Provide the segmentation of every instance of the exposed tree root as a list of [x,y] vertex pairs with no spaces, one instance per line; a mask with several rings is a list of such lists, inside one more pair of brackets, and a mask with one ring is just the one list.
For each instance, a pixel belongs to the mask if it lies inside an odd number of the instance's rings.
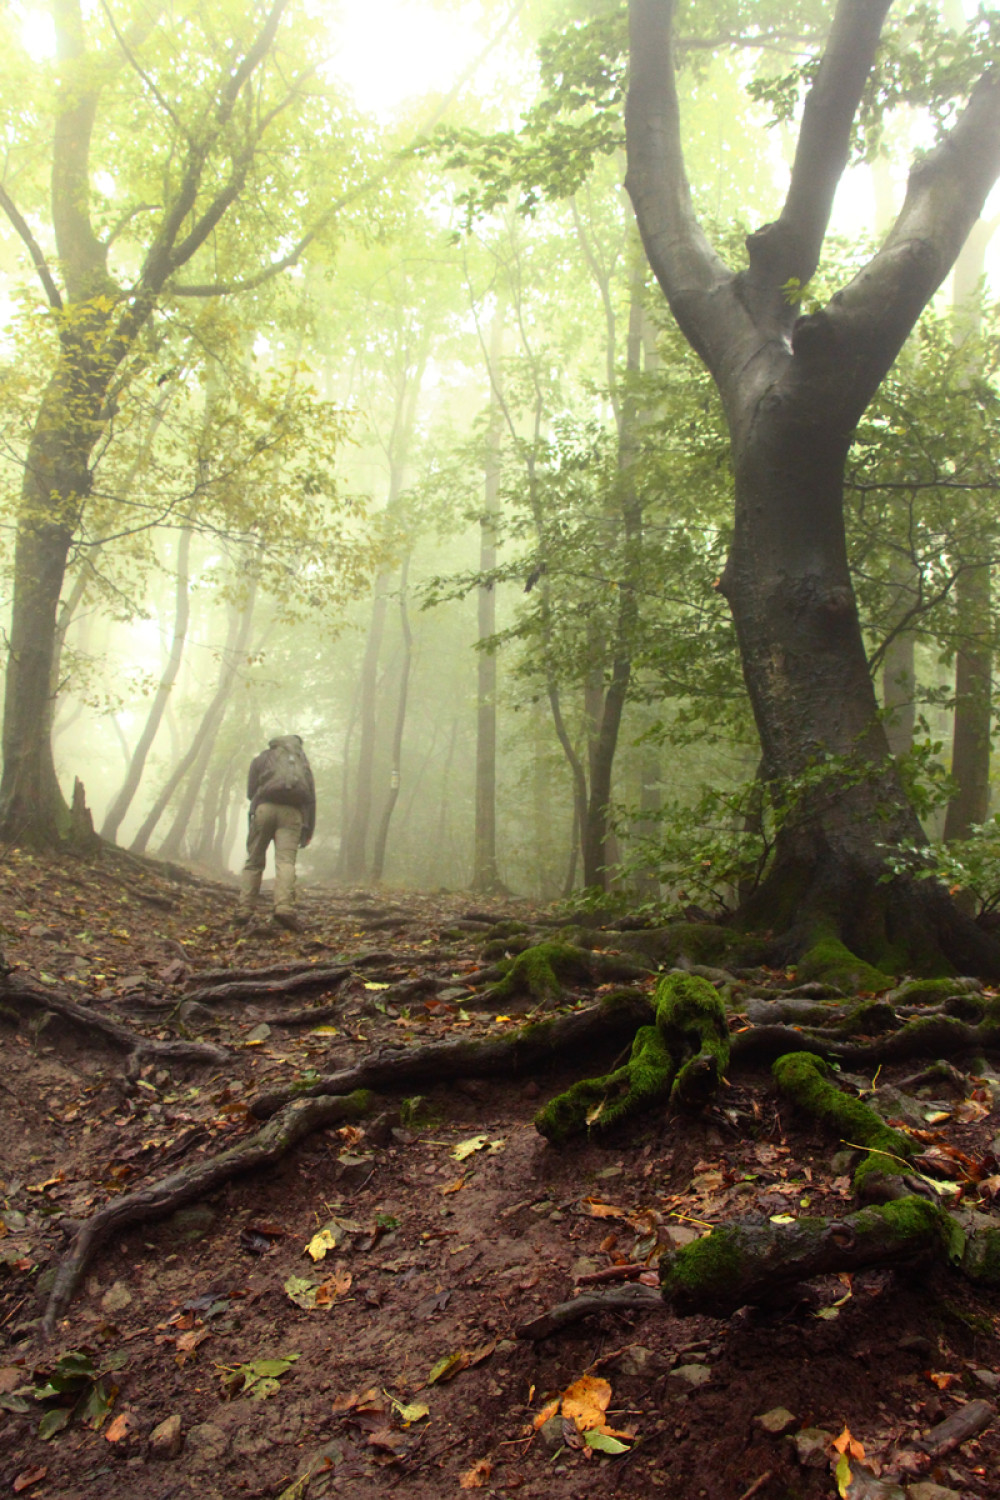
[[163,1041],[144,1037],[119,1022],[71,1000],[53,988],[41,988],[14,974],[0,975],[0,1000],[18,1007],[44,1011],[69,1021],[103,1044],[128,1056],[127,1072],[133,1077],[148,1062],[169,1068],[171,1064],[180,1064],[219,1067],[231,1061],[231,1055],[227,1050],[208,1043],[183,1040]]
[[109,1236],[133,1224],[158,1219],[207,1194],[238,1175],[275,1164],[309,1133],[335,1122],[361,1119],[371,1112],[375,1101],[370,1093],[360,1090],[345,1096],[293,1100],[249,1138],[214,1157],[182,1169],[161,1180],[114,1199],[83,1223],[65,1220],[62,1227],[74,1235],[70,1246],[60,1264],[42,1323],[45,1334],[51,1338],[94,1254]]
[[665,1254],[660,1265],[662,1295],[680,1316],[698,1313],[724,1318],[747,1303],[766,1301],[789,1286],[815,1276],[881,1266],[910,1270],[937,1262],[957,1265],[973,1280],[984,1286],[1000,1286],[1000,1228],[988,1227],[970,1238],[950,1214],[924,1197],[908,1196],[836,1219],[802,1218],[790,1224],[730,1224],[716,1229],[696,1242]]
[[618,1047],[634,1035],[638,1027],[652,1018],[652,1008],[648,998],[638,992],[623,990],[605,995],[598,1003],[561,1016],[534,1021],[507,1036],[479,1041],[471,1040],[384,1051],[338,1072],[321,1076],[307,1086],[259,1095],[249,1103],[256,1118],[268,1118],[291,1099],[345,1093],[361,1087],[391,1092],[429,1083],[442,1083],[461,1077],[517,1077],[563,1060],[573,1049],[599,1046]]
[[635,1035],[629,1059],[611,1074],[578,1082],[543,1108],[535,1119],[536,1129],[555,1145],[587,1129],[606,1130],[666,1099],[691,1108],[704,1103],[714,1094],[729,1059],[729,1036],[724,1007],[712,984],[700,977],[676,971],[662,980],[655,997],[655,1025],[642,1026]]
[[279,999],[312,991],[328,992],[336,988],[355,971],[352,965],[342,965],[334,968],[315,967],[280,978],[268,979],[231,979],[200,986],[185,993],[184,1000],[207,1006],[224,1005],[232,1003]]
[[602,1312],[627,1312],[658,1313],[664,1311],[664,1301],[659,1291],[655,1288],[640,1284],[618,1287],[599,1293],[588,1293],[550,1308],[544,1313],[519,1326],[515,1331],[518,1338],[537,1341],[562,1331],[585,1317]]

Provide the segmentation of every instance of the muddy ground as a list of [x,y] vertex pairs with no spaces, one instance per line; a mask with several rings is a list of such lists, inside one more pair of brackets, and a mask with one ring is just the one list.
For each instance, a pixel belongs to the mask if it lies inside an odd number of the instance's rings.
[[[67,1019],[0,998],[0,1491],[61,1500],[265,1497],[503,1495],[569,1500],[592,1496],[812,1500],[838,1494],[832,1438],[847,1430],[883,1484],[861,1483],[857,1449],[850,1496],[1000,1496],[1000,1423],[933,1459],[915,1445],[941,1422],[1000,1388],[997,1300],[944,1269],[908,1276],[880,1270],[813,1283],[767,1309],[745,1308],[729,1319],[672,1317],[655,1296],[657,1254],[732,1217],[843,1213],[852,1205],[840,1141],[780,1105],[767,1072],[738,1076],[701,1118],[654,1116],[612,1138],[555,1151],[532,1127],[537,1107],[574,1076],[607,1069],[613,1058],[572,1059],[562,1073],[502,1082],[473,1080],[384,1099],[373,1119],[316,1132],[270,1169],[242,1176],[167,1218],[130,1227],[99,1249],[51,1340],[39,1326],[73,1220],[247,1138],[258,1128],[246,1101],[312,1070],[325,1073],[380,1049],[504,1032],[522,1019],[469,1005],[464,998],[493,922],[538,915],[517,902],[306,888],[303,934],[232,927],[233,890],[112,854],[92,863],[9,851],[0,878],[2,945],[14,976],[151,1037],[194,1037],[226,1049],[222,1064],[140,1065]],[[1000,1127],[1000,1084],[981,1062],[958,1109],[954,1091],[915,1090],[929,1127],[971,1160],[987,1163]],[[304,964],[347,971],[324,992],[205,1005],[191,997],[216,970],[267,970],[272,981]],[[540,1339],[529,1325],[556,1304],[618,1284],[650,1298],[635,1310],[600,1310]],[[575,1422],[572,1396],[598,1403],[595,1418]],[[913,1066],[884,1070],[874,1087],[890,1087]]]

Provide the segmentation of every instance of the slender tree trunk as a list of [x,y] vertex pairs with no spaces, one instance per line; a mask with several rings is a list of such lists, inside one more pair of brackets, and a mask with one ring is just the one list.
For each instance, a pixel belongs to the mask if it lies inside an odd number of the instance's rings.
[[180,854],[193,822],[194,812],[203,789],[207,769],[239,671],[245,660],[250,639],[257,588],[257,576],[255,572],[251,579],[246,600],[232,605],[229,639],[220,664],[219,683],[199,733],[200,742],[192,764],[187,786],[179,804],[174,820],[160,848],[160,858],[176,859]]
[[379,658],[386,620],[388,577],[383,571],[376,579],[371,619],[361,671],[358,761],[353,800],[344,842],[343,874],[347,881],[357,881],[364,877],[367,867],[367,844],[373,794],[373,781],[377,723],[376,713]]
[[[238,664],[245,653],[252,617],[252,609],[256,588],[254,579],[247,608],[242,611],[235,605],[231,609],[227,644],[223,654],[217,687],[187,750],[164,786],[130,846],[132,853],[144,853],[155,829],[177,789],[208,746],[209,752],[232,690]],[[171,838],[171,847],[178,841],[184,826],[178,816],[170,833],[177,829],[178,839]],[[199,787],[199,779],[193,778],[195,800]]]
[[[992,705],[992,571],[989,562],[963,568],[956,581],[956,608],[963,636],[956,655],[955,703],[951,771],[957,786],[946,811],[944,838],[949,841],[968,838],[974,826],[984,823],[989,812]],[[980,222],[973,229],[956,264],[953,293],[956,317],[955,340],[959,347],[982,327],[981,309],[972,301],[984,272],[986,248],[997,225]]]
[[[497,892],[501,885],[497,864],[496,815],[497,657],[493,650],[483,649],[483,643],[493,638],[496,630],[496,584],[491,580],[477,590],[478,620],[476,767],[474,852],[472,889],[479,893]],[[480,523],[480,574],[490,574],[497,564],[496,532],[499,501],[502,414],[500,400],[501,363],[503,342],[503,303],[498,302],[493,322],[490,351],[491,397],[484,484],[484,508]]]
[[189,567],[191,528],[186,525],[179,534],[176,567],[176,593],[173,631],[169,655],[122,785],[109,807],[100,831],[102,838],[112,842],[117,839],[118,831],[139,786],[149,753],[162,720],[180,668],[190,618]]
[[405,726],[412,655],[412,634],[408,618],[407,603],[408,574],[410,558],[408,553],[402,563],[400,578],[400,623],[403,648],[401,663],[396,715],[393,734],[390,779],[390,784],[375,842],[372,867],[373,880],[380,881],[383,875],[389,826],[399,795],[401,780],[402,743]]

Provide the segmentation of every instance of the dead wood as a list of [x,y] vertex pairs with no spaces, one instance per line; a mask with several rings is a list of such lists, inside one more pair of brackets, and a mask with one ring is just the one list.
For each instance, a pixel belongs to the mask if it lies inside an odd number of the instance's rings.
[[704,1314],[724,1318],[746,1304],[767,1301],[799,1281],[822,1275],[885,1266],[908,1270],[947,1258],[947,1242],[938,1208],[922,1198],[909,1197],[877,1207],[868,1207],[839,1219],[803,1218],[789,1224],[733,1222],[714,1229],[709,1235],[677,1250],[666,1251],[660,1262],[662,1295],[678,1315]]
[[389,1048],[343,1070],[322,1076],[306,1087],[259,1095],[249,1103],[252,1112],[257,1118],[267,1118],[293,1098],[346,1093],[361,1087],[387,1092],[466,1077],[516,1077],[564,1059],[574,1050],[604,1045],[617,1046],[653,1017],[652,1005],[642,992],[621,991],[597,1004],[522,1027],[511,1035],[477,1041],[441,1042],[415,1048]]
[[113,1049],[127,1054],[129,1074],[133,1074],[149,1062],[167,1066],[171,1063],[218,1067],[232,1061],[228,1050],[207,1043],[183,1040],[164,1041],[145,1037],[118,1022],[88,1007],[74,1002],[54,988],[39,988],[17,974],[0,975],[0,995],[7,1002],[60,1016]]
[[372,1095],[359,1091],[349,1096],[294,1100],[246,1140],[211,1158],[180,1170],[163,1179],[110,1201],[83,1223],[66,1219],[61,1227],[73,1235],[69,1249],[61,1260],[42,1323],[44,1333],[51,1338],[95,1253],[111,1235],[134,1224],[155,1221],[208,1194],[240,1174],[274,1165],[306,1136],[330,1123],[363,1118],[374,1106]]
[[667,1310],[658,1289],[641,1284],[634,1284],[610,1289],[604,1292],[585,1293],[571,1300],[551,1307],[544,1313],[519,1326],[515,1331],[516,1338],[537,1341],[560,1332],[586,1317],[601,1312],[624,1312],[661,1313]]
[[920,1451],[935,1459],[940,1459],[983,1431],[992,1421],[996,1414],[996,1408],[989,1401],[978,1399],[967,1403],[949,1417],[931,1429],[925,1438],[913,1444]]

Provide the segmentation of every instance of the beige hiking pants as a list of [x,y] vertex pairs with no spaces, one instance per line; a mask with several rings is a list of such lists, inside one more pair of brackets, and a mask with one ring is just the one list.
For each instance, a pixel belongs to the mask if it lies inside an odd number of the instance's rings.
[[303,823],[303,814],[297,807],[261,801],[251,818],[247,844],[248,855],[241,877],[240,908],[252,911],[259,894],[269,844],[273,841],[275,853],[274,913],[292,913],[295,901],[295,864]]

